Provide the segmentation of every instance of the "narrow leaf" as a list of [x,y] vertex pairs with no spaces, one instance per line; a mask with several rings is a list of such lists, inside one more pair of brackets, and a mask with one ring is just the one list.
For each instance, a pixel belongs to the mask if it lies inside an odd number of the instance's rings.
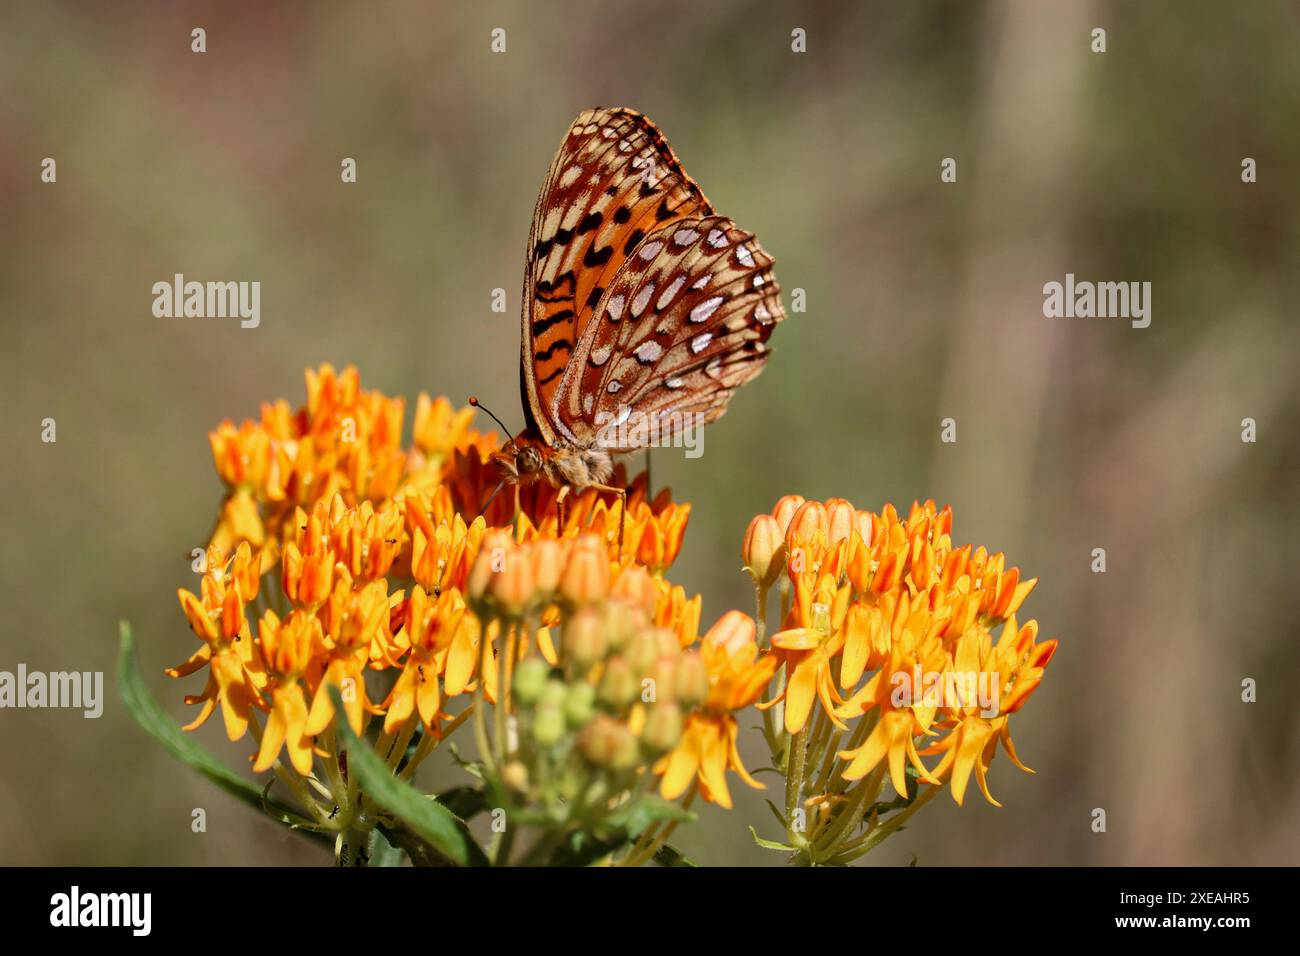
[[[408,783],[394,775],[372,747],[359,739],[345,720],[337,720],[336,725],[340,736],[347,748],[349,773],[355,774],[362,788],[372,801],[402,822],[413,834],[423,840],[453,864],[460,866],[487,866],[489,862],[463,822],[436,800],[432,800]],[[344,714],[341,697],[336,687],[331,689],[337,714]]]
[[117,684],[119,694],[128,711],[138,724],[176,759],[200,772],[224,791],[255,809],[264,811],[272,817],[322,844],[331,845],[333,841],[330,835],[306,829],[315,826],[312,822],[278,801],[265,797],[261,788],[226,766],[182,730],[151,696],[140,673],[134,647],[134,641],[129,623],[120,621],[120,647],[117,665]]

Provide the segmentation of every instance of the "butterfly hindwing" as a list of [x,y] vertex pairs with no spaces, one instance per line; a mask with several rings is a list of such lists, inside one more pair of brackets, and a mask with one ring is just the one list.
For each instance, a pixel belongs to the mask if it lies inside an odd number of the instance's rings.
[[[766,342],[775,324],[785,317],[771,268],[773,261],[750,234],[725,217],[705,215],[680,218],[647,234],[621,267],[599,300],[594,317],[585,325],[562,376],[556,402],[560,432],[580,446],[598,441],[610,451],[627,451],[645,445],[647,432],[636,430],[655,418],[655,440],[663,442],[699,414],[704,424],[722,414],[733,391],[760,371],[767,358]],[[613,437],[605,425],[626,423],[634,414],[637,420]]]
[[555,399],[565,370],[607,287],[648,234],[682,217],[713,212],[698,186],[687,176],[661,133],[643,115],[627,109],[594,109],[583,112],[572,125],[553,162],[534,213],[524,281],[521,386],[527,417],[546,440],[553,443],[562,432],[557,428]]

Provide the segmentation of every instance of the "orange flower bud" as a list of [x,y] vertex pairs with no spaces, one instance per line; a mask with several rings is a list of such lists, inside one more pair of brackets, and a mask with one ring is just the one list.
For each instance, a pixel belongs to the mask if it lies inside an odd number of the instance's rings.
[[540,594],[549,596],[555,592],[564,568],[565,549],[560,542],[552,539],[540,539],[532,544],[532,566],[536,588]]
[[664,701],[651,707],[641,734],[641,741],[652,754],[666,753],[676,745],[682,735],[683,721],[681,710],[676,703]]
[[644,568],[633,566],[621,571],[610,587],[609,597],[635,607],[642,608],[648,613],[653,611],[657,596],[657,590],[653,578]]
[[645,678],[652,682],[653,696],[652,700],[658,703],[668,702],[675,699],[676,685],[676,662],[673,658],[661,657],[653,663],[646,673]]
[[806,499],[798,495],[787,495],[778,500],[772,511],[772,516],[776,520],[782,536],[786,535],[792,518],[798,509],[804,504]]
[[492,578],[489,590],[492,597],[508,616],[516,617],[522,614],[531,602],[536,591],[532,560],[528,549],[515,548],[508,551],[505,556],[504,568]]
[[828,544],[833,547],[850,538],[851,534],[856,527],[856,511],[850,503],[842,499],[835,499],[827,504]]
[[807,501],[795,512],[786,531],[785,541],[787,552],[793,551],[796,541],[815,543],[824,547],[828,539],[828,520],[826,508],[820,501]]
[[259,624],[259,643],[263,660],[268,670],[287,679],[296,679],[308,666],[316,648],[323,646],[323,636],[320,621],[314,616],[301,611],[295,611],[282,622],[274,612],[268,610]]
[[564,598],[575,604],[591,603],[605,596],[608,590],[610,574],[609,559],[603,544],[596,535],[583,535],[574,542],[570,556],[560,580],[560,592]]
[[624,724],[606,715],[598,715],[578,734],[578,747],[584,758],[596,766],[613,770],[627,770],[636,764],[638,756],[638,743],[636,739]]
[[753,579],[757,587],[767,589],[776,581],[784,567],[785,559],[785,548],[780,526],[777,520],[770,515],[763,514],[755,517],[748,526],[742,546],[742,558],[745,569]]
[[754,620],[748,615],[737,610],[732,610],[724,614],[705,635],[704,642],[724,649],[729,656],[734,656],[756,641],[756,628]]
[[471,600],[477,605],[484,600],[495,576],[505,569],[507,551],[514,546],[508,534],[502,531],[493,531],[484,537],[467,581],[467,592]]

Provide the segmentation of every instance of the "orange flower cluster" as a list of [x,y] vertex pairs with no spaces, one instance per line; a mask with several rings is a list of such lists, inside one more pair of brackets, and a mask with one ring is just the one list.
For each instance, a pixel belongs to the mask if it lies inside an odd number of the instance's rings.
[[[1018,624],[1016,614],[1037,580],[1021,581],[1018,568],[1007,568],[1003,554],[952,544],[952,509],[938,510],[933,501],[914,505],[904,521],[889,504],[878,514],[859,510],[842,498],[819,503],[791,495],[751,523],[744,546],[745,565],[762,593],[786,572],[790,596],[781,631],[772,637],[772,650],[784,669],[784,691],[761,707],[783,704],[785,732],[798,734],[815,722],[819,734],[849,731],[846,721],[865,715],[839,755],[845,780],[861,779],[885,762],[896,791],[906,793],[906,767],[909,762],[919,779],[933,785],[950,778],[952,796],[960,804],[973,771],[985,798],[996,804],[987,787],[987,770],[1000,742],[1014,764],[1024,769],[1010,740],[1009,719],[1038,687],[1058,642],[1038,642],[1036,621]],[[941,755],[936,767],[926,767],[921,756]]]
[[[643,477],[629,491],[622,552],[616,544],[620,506],[616,497],[587,492],[570,497],[564,528],[557,528],[553,490],[531,491],[521,502],[498,502],[479,515],[498,480],[487,462],[499,439],[472,429],[473,408],[456,410],[445,398],[418,397],[411,447],[402,446],[404,402],[361,388],[356,369],[307,371],[307,404],[293,413],[285,401],[263,405],[259,421],[223,422],[209,437],[217,471],[228,491],[209,544],[199,594],[179,591],[181,607],[203,646],[169,674],[177,678],[209,667],[207,687],[186,701],[203,705],[192,730],[220,707],[228,736],[237,741],[252,727],[259,740],[254,770],[270,769],[283,751],[298,775],[311,775],[314,757],[331,758],[320,739],[335,718],[330,688],[338,688],[350,725],[359,733],[369,715],[383,715],[385,733],[411,732],[418,723],[433,740],[441,734],[448,701],[481,688],[490,701],[496,697],[496,622],[484,638],[480,617],[468,611],[466,594],[484,595],[470,579],[490,580],[488,600],[526,605],[555,598],[547,589],[558,569],[597,564],[596,575],[616,579],[634,568],[666,590],[655,615],[694,639],[700,605],[647,572],[661,573],[678,554],[690,508],[673,503],[666,489],[649,502]],[[538,552],[531,586],[523,589],[517,573],[491,574],[488,562],[504,545]],[[559,621],[557,607],[537,609],[551,627]],[[268,714],[262,729],[256,713]]]
[[[738,715],[757,705],[775,768],[786,777],[783,844],[760,840],[812,862],[849,863],[901,825],[945,784],[960,804],[972,775],[990,803],[987,772],[1000,746],[1020,768],[1008,724],[1040,684],[1057,644],[1016,618],[1033,585],[999,553],[952,543],[952,511],[927,500],[902,517],[890,505],[873,514],[840,499],[820,502],[789,496],[750,523],[741,551],[759,599],[756,617],[730,610],[701,636],[701,600],[663,577],[680,550],[690,508],[617,471],[611,482],[629,488],[625,499],[590,489],[569,496],[560,525],[556,490],[541,481],[502,496],[492,456],[501,440],[473,429],[473,410],[419,395],[410,444],[403,444],[404,402],[362,388],[354,367],[337,373],[327,365],[307,373],[307,404],[294,411],[283,401],[263,405],[257,421],[223,422],[208,438],[226,496],[207,548],[198,592],[179,591],[180,604],[201,645],[170,676],[207,672],[192,730],[219,709],[229,738],[255,737],[254,771],[273,770],[320,831],[337,832],[336,857],[352,860],[382,817],[349,771],[334,730],[337,717],[359,735],[374,720],[382,726],[375,748],[390,771],[405,777],[447,736],[472,719],[480,771],[521,822],[548,830],[523,859],[541,859],[575,833],[609,844],[606,861],[639,865],[660,852],[695,795],[730,808],[729,772],[761,789],[740,760]],[[765,605],[772,589],[781,592],[781,627],[768,640]],[[510,862],[513,833],[492,850],[497,863]],[[887,804],[876,801],[887,777],[902,799]]]

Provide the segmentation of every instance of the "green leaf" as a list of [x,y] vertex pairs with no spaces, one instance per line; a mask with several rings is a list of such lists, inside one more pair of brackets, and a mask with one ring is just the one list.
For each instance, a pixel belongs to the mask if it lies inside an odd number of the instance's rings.
[[789,852],[796,852],[796,848],[792,846],[775,841],[767,840],[759,836],[754,828],[751,825],[749,828],[754,840],[758,846],[767,849]]
[[656,864],[666,867],[685,867],[696,868],[697,864],[691,861],[670,845],[664,844],[656,853],[653,859]]
[[226,766],[181,729],[151,696],[140,673],[134,647],[134,640],[129,624],[124,620],[119,623],[120,647],[117,665],[117,680],[118,692],[128,711],[138,724],[175,758],[203,774],[224,791],[257,810],[262,810],[278,821],[325,845],[332,845],[333,839],[331,835],[314,830],[315,824],[285,805],[266,796],[264,790]]
[[392,844],[380,830],[371,830],[367,850],[368,865],[375,867],[394,867],[401,866],[404,856],[403,851]]
[[487,809],[487,796],[484,790],[468,786],[460,786],[445,791],[436,797],[438,802],[463,821],[467,821]]
[[645,831],[648,826],[658,821],[693,822],[696,818],[695,814],[657,796],[649,795],[632,801],[608,815],[603,823],[624,833],[627,838],[635,838]]
[[577,830],[567,836],[566,840],[543,865],[554,867],[587,867],[630,842],[626,833],[619,833],[612,837],[603,839],[581,830]]
[[[489,862],[463,822],[442,804],[426,796],[408,783],[394,775],[373,748],[358,738],[345,719],[336,721],[338,733],[348,750],[349,773],[355,775],[365,793],[374,803],[394,816],[415,836],[426,842],[438,853],[456,866],[488,866]],[[342,700],[337,688],[330,688],[337,714],[344,714]],[[395,837],[406,842],[399,828],[391,828]],[[398,843],[400,847],[409,851],[408,846]]]

